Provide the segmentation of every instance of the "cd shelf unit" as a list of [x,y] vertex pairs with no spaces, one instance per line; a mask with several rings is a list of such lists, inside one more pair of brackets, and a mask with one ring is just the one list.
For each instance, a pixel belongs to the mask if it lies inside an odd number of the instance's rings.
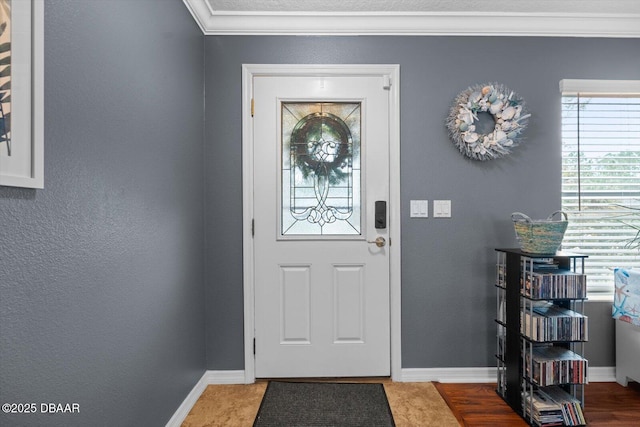
[[531,425],[542,427],[554,425],[578,426],[586,424],[583,414],[584,400],[584,386],[587,382],[588,361],[583,358],[584,344],[588,338],[588,318],[583,315],[586,296],[586,276],[584,272],[584,259],[588,256],[561,252],[549,255],[528,254],[518,249],[496,249],[497,255],[496,276],[496,311],[497,337],[496,355],[497,365],[497,393],[521,416]]

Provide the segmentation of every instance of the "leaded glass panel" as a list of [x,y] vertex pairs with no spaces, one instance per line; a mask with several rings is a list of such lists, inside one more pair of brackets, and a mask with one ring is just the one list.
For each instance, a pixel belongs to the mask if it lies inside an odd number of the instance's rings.
[[361,235],[361,163],[360,158],[361,102],[315,102],[311,103],[291,102],[281,102],[282,128],[281,236],[310,236]]

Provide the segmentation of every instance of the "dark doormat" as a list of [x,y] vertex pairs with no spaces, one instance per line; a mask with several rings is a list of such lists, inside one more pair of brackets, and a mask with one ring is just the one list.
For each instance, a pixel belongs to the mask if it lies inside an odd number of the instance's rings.
[[314,426],[333,427],[337,426],[390,427],[395,426],[389,404],[382,384],[358,383],[326,383],[284,382],[271,381],[268,385],[259,410],[254,423],[254,427],[267,427],[271,426],[286,427],[309,427]]

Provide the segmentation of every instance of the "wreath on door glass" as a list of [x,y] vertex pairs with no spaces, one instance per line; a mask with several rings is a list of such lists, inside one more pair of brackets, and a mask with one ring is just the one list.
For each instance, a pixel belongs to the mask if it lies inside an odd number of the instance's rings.
[[518,145],[522,139],[521,134],[527,126],[528,119],[531,115],[526,113],[523,99],[514,92],[500,84],[481,84],[470,87],[459,94],[455,99],[448,116],[446,124],[452,141],[462,154],[472,159],[484,161],[499,158],[509,154],[512,148]]

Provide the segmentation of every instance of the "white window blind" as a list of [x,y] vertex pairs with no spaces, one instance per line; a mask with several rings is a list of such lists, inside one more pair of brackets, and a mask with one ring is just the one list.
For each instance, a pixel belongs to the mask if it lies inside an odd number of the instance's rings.
[[569,225],[563,241],[563,250],[581,253],[590,256],[584,263],[590,292],[613,293],[613,267],[640,268],[640,247],[629,243],[640,232],[640,81],[563,80],[560,85],[562,94],[562,209],[569,215]]

